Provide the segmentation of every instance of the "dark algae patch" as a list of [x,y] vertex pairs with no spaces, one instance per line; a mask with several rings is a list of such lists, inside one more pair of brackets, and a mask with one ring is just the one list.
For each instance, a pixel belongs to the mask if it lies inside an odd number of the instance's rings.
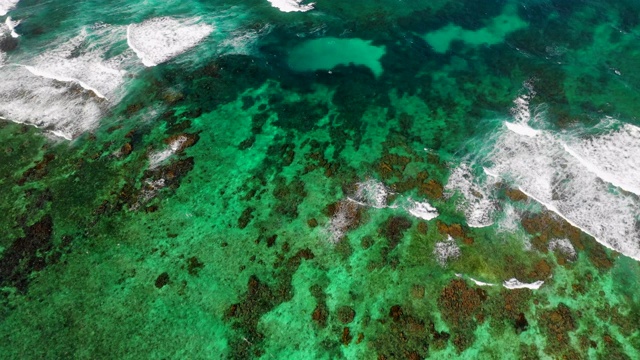
[[47,265],[48,260],[47,256],[53,249],[52,235],[53,227],[53,222],[51,216],[45,216],[34,224],[26,228],[24,237],[14,240],[11,246],[4,251],[2,255],[2,264],[0,267],[0,276],[3,286],[15,287],[20,292],[25,294],[28,289],[29,282],[32,272],[42,271]]
[[138,1],[55,3],[23,1],[0,4],[0,242],[0,359],[9,359],[458,359],[640,359],[640,197],[640,121],[638,117],[640,5],[633,1],[418,1],[284,2],[256,0],[229,3],[218,0],[168,3]]

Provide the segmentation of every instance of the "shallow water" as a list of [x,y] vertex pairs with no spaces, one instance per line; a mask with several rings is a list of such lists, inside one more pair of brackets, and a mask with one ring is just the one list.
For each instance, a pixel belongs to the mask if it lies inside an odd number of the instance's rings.
[[506,1],[356,2],[247,0],[233,5],[219,1],[0,1],[0,172],[0,212],[0,318],[1,358],[125,358],[404,359],[457,357],[472,358],[638,358],[640,302],[635,290],[640,284],[640,169],[637,72],[640,5],[633,2]]

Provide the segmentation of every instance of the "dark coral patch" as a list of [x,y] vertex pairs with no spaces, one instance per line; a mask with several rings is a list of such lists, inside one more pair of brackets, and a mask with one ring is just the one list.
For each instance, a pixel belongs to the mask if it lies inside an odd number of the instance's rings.
[[168,273],[167,272],[163,272],[156,278],[155,283],[155,287],[159,289],[162,288],[169,283],[170,279],[170,277]]
[[49,154],[44,155],[43,159],[35,164],[35,165],[24,172],[22,176],[18,181],[18,185],[23,185],[25,182],[39,180],[43,178],[48,172],[49,168],[49,164],[56,158],[54,154],[49,153]]
[[0,285],[16,287],[20,293],[25,293],[27,290],[31,273],[42,270],[47,264],[47,260],[46,256],[53,248],[52,238],[53,228],[53,221],[51,216],[47,215],[37,222],[25,229],[25,236],[14,241],[9,248],[4,251],[0,265]]

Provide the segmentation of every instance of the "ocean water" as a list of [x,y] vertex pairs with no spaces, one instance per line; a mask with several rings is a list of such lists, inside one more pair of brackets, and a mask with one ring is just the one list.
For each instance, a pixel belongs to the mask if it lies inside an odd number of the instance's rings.
[[634,359],[640,357],[640,167],[639,72],[640,2],[522,0],[399,2],[265,0],[223,1],[0,1],[0,212],[0,358],[13,359],[183,359],[274,359],[571,358]]

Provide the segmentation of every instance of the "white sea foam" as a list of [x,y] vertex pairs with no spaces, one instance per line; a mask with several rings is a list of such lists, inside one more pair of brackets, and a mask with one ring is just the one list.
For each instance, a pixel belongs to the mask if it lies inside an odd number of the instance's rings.
[[106,99],[106,98],[101,92],[82,81],[78,79],[61,75],[57,75],[53,73],[38,68],[33,66],[25,65],[17,65],[22,66],[34,75],[63,82],[75,82],[83,88],[89,91],[91,91],[97,96],[101,98]]
[[571,259],[575,259],[577,255],[576,251],[571,243],[568,239],[554,239],[549,242],[548,248],[550,251],[557,250],[566,256]]
[[405,209],[412,215],[418,218],[425,220],[431,220],[435,218],[439,215],[438,210],[427,202],[426,201],[422,202],[413,201],[410,197],[408,200],[408,205],[405,206]]
[[5,19],[5,25],[10,34],[12,38],[18,38],[20,34],[16,34],[15,27],[19,25],[21,21],[20,20],[16,21],[13,21],[10,16]]
[[471,227],[485,227],[493,224],[493,218],[496,207],[496,202],[492,199],[490,190],[486,188],[490,186],[491,180],[482,185],[478,183],[471,173],[470,167],[466,164],[462,164],[453,170],[445,187],[449,196],[452,196],[457,190],[462,196],[457,205],[459,209],[464,212],[467,219],[467,224]]
[[352,201],[344,200],[337,203],[335,211],[333,216],[330,220],[326,229],[329,236],[328,239],[331,244],[336,244],[342,240],[348,230],[357,224],[356,223],[357,218],[355,216],[357,212],[357,204]]
[[640,148],[637,142],[637,128],[630,125],[625,125],[605,135],[593,136],[585,141],[579,133],[556,133],[549,131],[542,131],[535,137],[522,136],[510,131],[499,132],[493,149],[488,160],[493,164],[487,167],[487,172],[509,181],[526,194],[595,238],[599,243],[640,261],[640,229],[637,218],[640,211],[640,203],[637,198],[616,188],[635,190],[640,174],[640,158],[634,155]]
[[466,276],[466,277],[462,274],[458,273],[454,274],[459,278],[466,278],[470,280],[479,286],[494,286],[496,285],[492,283],[488,283],[477,280],[471,277]]
[[391,191],[382,183],[374,179],[370,179],[363,182],[357,183],[355,193],[352,197],[348,197],[348,199],[360,205],[377,208],[379,209],[388,207],[387,202],[387,198]]
[[39,55],[24,59],[23,63],[6,65],[3,70],[12,72],[4,78],[0,86],[0,114],[11,121],[28,124],[44,128],[47,132],[70,140],[81,133],[96,127],[102,114],[120,99],[123,93],[120,89],[124,81],[126,72],[121,68],[122,57],[104,59],[105,53],[113,43],[117,42],[118,29],[106,26],[92,28],[83,28],[79,34],[69,39],[64,39]]
[[172,155],[176,153],[184,143],[184,142],[188,140],[186,136],[180,136],[171,142],[167,148],[161,151],[156,152],[149,154],[149,169],[155,169],[160,165]]
[[139,209],[139,208],[147,203],[157,195],[160,190],[166,186],[165,179],[161,178],[156,180],[146,179],[144,184],[138,197],[136,202],[131,205],[130,209],[134,211]]
[[4,16],[11,10],[16,6],[19,1],[20,0],[0,0],[0,16]]
[[488,283],[477,280],[473,278],[469,277],[469,279],[475,283],[476,285],[483,286],[494,286],[496,285],[492,283]]
[[443,241],[436,243],[434,249],[433,254],[435,255],[436,259],[441,266],[446,266],[449,259],[455,259],[459,258],[461,254],[460,249],[453,238],[449,235],[447,235],[447,239]]
[[512,233],[518,230],[520,221],[520,216],[514,206],[510,204],[505,204],[503,207],[501,217],[497,224],[498,226],[498,230],[505,232]]
[[348,200],[358,205],[380,209],[387,208],[393,208],[391,209],[401,208],[407,211],[410,215],[427,221],[435,218],[439,215],[438,210],[426,201],[416,201],[410,198],[405,199],[401,198],[391,204],[388,204],[388,198],[390,194],[393,194],[383,183],[374,179],[370,179],[356,184],[356,192],[351,196],[346,197]]
[[519,96],[513,101],[514,105],[511,109],[511,111],[515,123],[527,124],[531,117],[531,115],[529,107],[530,99],[534,94],[525,94],[520,96]]
[[[559,131],[549,130],[545,122],[545,108],[542,104],[531,112],[529,101],[535,94],[530,84],[525,84],[527,95],[519,96],[514,102],[511,120],[484,142],[489,148],[478,151],[482,155],[477,158],[491,181],[505,181],[582,231],[592,236],[600,243],[636,260],[640,260],[640,157],[640,128],[607,117],[596,128]],[[481,206],[491,191],[481,191],[488,188],[472,176],[470,170],[464,164],[452,171],[447,190],[461,192],[464,196],[463,208],[471,226],[478,225],[476,218],[490,219],[491,206]],[[508,231],[513,230],[515,209],[506,207],[503,218],[499,220],[499,227]],[[489,224],[489,220],[479,222]]]
[[437,209],[425,201],[416,201],[410,198],[403,199],[403,198],[398,199],[392,204],[388,204],[388,198],[390,194],[394,194],[381,182],[374,179],[369,179],[365,181],[356,183],[354,193],[338,203],[337,208],[326,229],[329,235],[329,242],[336,243],[342,239],[345,233],[354,223],[354,216],[359,206],[378,209],[403,209],[413,216],[427,221],[433,219],[439,215]]
[[512,123],[505,121],[504,123],[507,128],[511,131],[517,134],[525,136],[534,137],[540,133],[540,131],[534,129],[527,125],[516,123]]
[[36,75],[63,82],[72,82],[93,93],[100,98],[118,101],[116,93],[124,82],[126,71],[121,68],[121,58],[103,59],[105,49],[81,51],[82,47],[87,45],[87,34],[84,29],[81,34],[58,47],[36,57],[27,64],[23,64],[27,70]]
[[268,0],[272,6],[278,9],[283,12],[305,12],[314,9],[315,3],[302,4],[303,0]]
[[[541,280],[531,283],[524,283],[514,278],[511,279],[507,280],[502,283],[503,287],[510,289],[521,289],[528,288],[526,289],[536,290],[540,288],[545,282]],[[496,284],[484,282],[475,279],[471,277],[466,276],[462,274],[456,273],[456,277],[461,278],[466,278],[470,280],[479,286],[495,286]]]
[[179,20],[168,17],[162,17],[143,21],[142,23],[129,25],[127,29],[127,42],[129,46],[135,53],[145,66],[151,67],[167,61],[187,51],[200,43],[213,32],[213,26],[206,24],[198,23],[199,19]]
[[269,23],[258,29],[242,29],[231,32],[228,37],[220,42],[218,48],[225,53],[230,54],[239,54],[250,55],[255,53],[259,39],[270,32],[275,27]]
[[532,112],[530,108],[530,101],[535,95],[531,83],[525,83],[524,86],[525,94],[520,95],[513,101],[514,105],[511,109],[511,112],[513,119],[512,121],[505,121],[504,125],[511,131],[524,136],[534,137],[538,135],[540,131],[532,128],[530,125],[532,121]]
[[93,97],[79,94],[77,89],[67,84],[33,74],[24,67],[14,66],[5,66],[0,68],[0,116],[15,122],[28,124],[43,128],[50,133],[70,140],[80,133],[95,128],[105,108],[104,103]]
[[588,170],[601,179],[624,190],[640,196],[640,162],[638,158],[640,154],[640,128],[629,124],[624,124],[619,129],[606,132],[605,134],[584,139],[570,139],[562,144],[565,150],[578,161]]
[[503,286],[508,289],[521,289],[528,288],[526,289],[536,290],[540,288],[544,283],[544,281],[540,280],[537,281],[533,283],[524,283],[520,281],[515,278],[513,278],[503,282]]

